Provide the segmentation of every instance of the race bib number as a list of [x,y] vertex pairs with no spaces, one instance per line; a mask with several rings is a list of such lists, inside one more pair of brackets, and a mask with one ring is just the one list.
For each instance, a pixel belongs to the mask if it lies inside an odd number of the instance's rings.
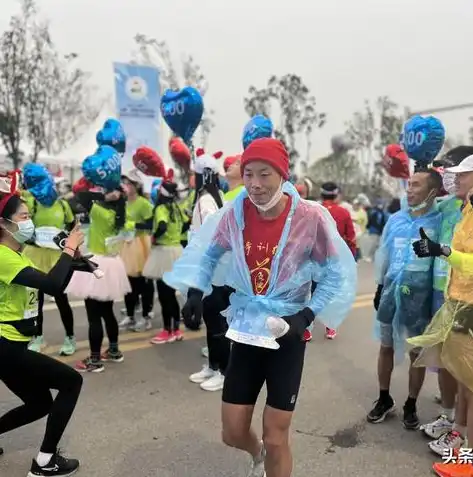
[[27,300],[23,318],[26,319],[36,318],[38,315],[39,304],[38,297],[38,290],[29,288],[27,288]]
[[53,238],[61,232],[61,230],[54,227],[40,227],[35,230],[35,242],[39,247],[52,249],[59,250],[58,246],[54,243]]

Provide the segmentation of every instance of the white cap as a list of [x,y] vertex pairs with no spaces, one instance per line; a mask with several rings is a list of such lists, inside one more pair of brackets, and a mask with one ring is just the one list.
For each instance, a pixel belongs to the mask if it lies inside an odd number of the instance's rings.
[[466,172],[473,172],[473,155],[469,155],[471,156],[468,156],[464,159],[456,166],[449,168],[445,168],[445,171],[455,174]]
[[127,172],[121,175],[132,182],[137,183],[141,185],[143,185],[143,180],[141,176],[139,171],[135,168],[131,169]]

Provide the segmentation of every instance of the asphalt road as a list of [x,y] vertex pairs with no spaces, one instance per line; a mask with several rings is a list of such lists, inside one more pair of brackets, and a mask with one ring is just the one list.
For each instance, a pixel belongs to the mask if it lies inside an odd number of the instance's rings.
[[[188,381],[188,375],[201,368],[200,348],[206,343],[200,333],[186,333],[185,342],[155,346],[149,344],[150,333],[122,335],[121,340],[126,362],[107,366],[106,371],[98,375],[86,375],[83,391],[78,406],[61,445],[69,455],[80,458],[82,466],[79,475],[89,477],[210,477],[245,477],[250,460],[243,453],[227,448],[220,441],[220,393],[207,393]],[[376,425],[368,424],[364,418],[378,392],[376,374],[377,345],[372,336],[373,311],[370,300],[374,289],[371,266],[362,263],[359,268],[359,296],[351,314],[340,329],[335,341],[324,341],[322,326],[318,326],[314,333],[314,339],[308,346],[303,382],[293,424],[294,477],[319,476],[329,477],[352,476],[369,477],[428,476],[435,457],[429,453],[426,440],[419,432],[405,431],[397,418]],[[0,477],[25,477],[32,459],[36,455],[44,430],[44,420],[0,438],[5,454],[0,460]],[[49,345],[45,352],[55,355],[63,338],[62,326],[53,305],[48,305],[45,323],[45,333]],[[432,399],[436,389],[436,378],[430,374],[419,402],[420,417],[425,422],[436,416],[437,408]],[[79,302],[75,306],[76,327],[80,348],[75,358],[65,360],[72,363],[87,354],[87,327],[84,309]],[[393,381],[393,394],[401,408],[407,392],[406,364],[395,369]],[[0,413],[20,404],[0,383]],[[256,414],[255,425],[261,427],[260,411],[266,397],[262,394]]]

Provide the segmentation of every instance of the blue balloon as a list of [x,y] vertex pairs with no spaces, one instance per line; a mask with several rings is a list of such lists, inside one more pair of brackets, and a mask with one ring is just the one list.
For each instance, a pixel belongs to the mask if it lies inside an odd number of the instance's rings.
[[271,120],[262,115],[256,115],[247,123],[244,129],[242,138],[243,148],[246,149],[250,143],[256,139],[263,138],[268,138],[272,136],[273,132],[273,125]]
[[25,187],[42,206],[50,207],[54,204],[58,197],[55,183],[52,176],[44,165],[33,163],[27,163],[23,169],[23,178]]
[[188,86],[179,91],[167,90],[161,98],[161,108],[164,120],[170,128],[175,134],[183,139],[185,143],[189,145],[192,138],[202,118],[204,109],[203,98],[197,89]]
[[400,138],[400,142],[409,158],[415,161],[420,165],[426,166],[432,162],[441,150],[443,146],[445,138],[445,130],[443,124],[436,118],[432,116],[424,117],[418,115],[412,117],[405,123]]
[[151,194],[150,194],[152,202],[156,205],[158,201],[160,188],[163,182],[163,178],[158,178],[153,181],[151,189]]
[[90,182],[96,186],[102,187],[106,190],[111,191],[119,188],[121,180],[121,156],[113,147],[106,145],[99,147],[95,153],[84,160],[82,166],[82,171],[85,178]]
[[107,145],[112,147],[117,150],[118,153],[124,154],[126,149],[126,137],[125,133],[121,124],[118,120],[114,119],[108,119],[104,124],[102,129],[97,133],[96,137],[96,141],[99,146]]

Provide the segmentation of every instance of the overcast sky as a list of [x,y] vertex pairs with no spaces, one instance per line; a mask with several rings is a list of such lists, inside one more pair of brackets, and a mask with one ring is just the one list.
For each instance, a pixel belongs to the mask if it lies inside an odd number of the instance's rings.
[[[272,74],[294,73],[301,76],[316,97],[319,109],[329,114],[327,125],[314,136],[314,152],[318,155],[328,152],[331,136],[343,130],[344,122],[368,99],[387,94],[400,104],[417,110],[473,101],[473,0],[100,0],[38,0],[41,12],[50,19],[53,39],[64,52],[74,51],[80,54],[83,68],[92,72],[94,80],[105,94],[113,94],[112,61],[129,61],[133,46],[133,37],[138,32],[167,41],[178,61],[182,53],[193,54],[211,84],[205,102],[215,110],[217,126],[212,134],[208,148],[222,150],[228,154],[239,152],[242,128],[248,119],[243,108],[243,98],[251,84],[261,88]],[[440,115],[450,136],[466,135],[468,117],[473,114],[473,109]],[[1,0],[0,30],[5,28],[11,15],[19,8],[16,0]]]

